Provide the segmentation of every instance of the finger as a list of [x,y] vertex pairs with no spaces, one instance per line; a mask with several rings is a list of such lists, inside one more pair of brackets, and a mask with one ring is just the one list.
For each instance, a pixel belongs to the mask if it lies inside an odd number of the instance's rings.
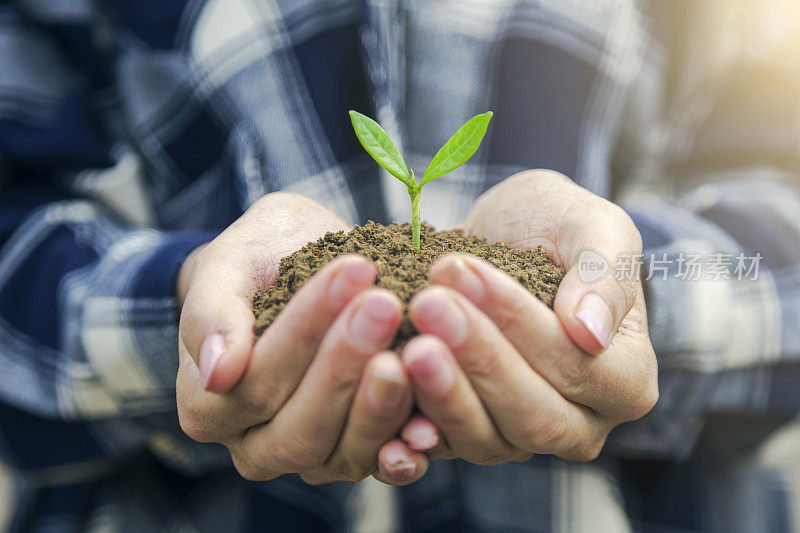
[[412,449],[418,451],[427,451],[436,447],[440,443],[438,431],[434,424],[423,415],[417,414],[410,418],[401,431],[401,439]]
[[[597,355],[607,349],[622,321],[635,304],[639,285],[639,273],[624,269],[626,259],[632,266],[642,251],[641,238],[634,224],[622,209],[608,202],[598,199],[592,222],[579,219],[563,225],[559,230],[561,234],[561,254],[566,260],[567,272],[557,291],[553,308],[572,340],[586,352]],[[601,235],[587,231],[588,224],[605,228]]]
[[400,360],[394,352],[381,352],[372,358],[367,365],[342,435],[336,448],[325,466],[339,479],[360,480],[376,470],[379,448],[394,437],[410,413],[412,405],[411,389]]
[[323,336],[336,317],[354,296],[373,283],[376,273],[375,266],[361,256],[347,255],[334,260],[309,279],[290,301],[279,316],[256,343],[245,374],[239,383],[225,395],[207,392],[202,386],[202,377],[194,364],[186,364],[182,359],[177,388],[181,420],[190,436],[202,442],[215,442],[242,432],[247,428],[270,420],[296,388],[315,354]]
[[456,458],[455,454],[449,446],[445,438],[440,433],[435,424],[422,414],[416,414],[408,421],[401,431],[401,438],[410,449],[417,451],[424,452],[429,460],[439,460]]
[[347,255],[335,259],[310,278],[290,300],[275,320],[265,331],[255,344],[248,373],[236,391],[236,407],[252,410],[255,415],[272,417],[284,404],[297,387],[315,356],[318,352],[323,338],[346,307],[359,293],[372,286],[377,273],[376,267],[362,256]]
[[[576,185],[565,176],[553,171],[538,169],[519,173],[508,178],[485,193],[477,200],[461,226],[492,241],[500,240],[516,248],[533,248],[540,244],[555,262],[566,269],[567,273],[558,290],[554,304],[555,311],[573,341],[588,353],[598,354],[606,348],[622,320],[634,304],[638,282],[634,276],[617,276],[621,258],[635,258],[641,254],[641,236],[629,216],[618,206]],[[587,268],[582,281],[578,271],[582,254]],[[596,267],[606,274],[595,279]]]
[[483,260],[465,254],[453,254],[442,258],[432,266],[429,277],[433,283],[447,286],[464,296],[491,320],[534,370],[542,376],[562,395],[570,400],[590,407],[600,414],[626,420],[638,418],[650,409],[656,389],[656,367],[653,353],[632,348],[640,344],[631,342],[633,329],[638,327],[637,336],[646,338],[646,321],[637,323],[635,319],[641,314],[639,306],[631,312],[626,320],[626,334],[615,338],[616,349],[608,351],[603,357],[593,357],[576,347],[563,329],[556,315],[515,280]]
[[426,454],[409,449],[402,441],[395,439],[382,446],[379,452],[378,459],[379,470],[372,476],[385,483],[398,486],[407,485],[420,479],[426,472],[429,464]]
[[[191,262],[188,276],[182,270],[178,286],[190,285],[183,303],[181,317],[181,336],[189,354],[199,367],[202,383],[206,389],[220,393],[231,389],[240,379],[249,361],[253,335],[252,296],[255,289],[267,286],[277,275],[280,259],[301,247],[307,241],[323,234],[325,230],[339,228],[343,223],[336,218],[321,216],[303,225],[303,231],[278,231],[282,227],[295,227],[287,223],[287,212],[292,217],[301,217],[319,206],[290,193],[273,193],[259,200],[241,217],[212,242],[188,258]],[[252,225],[261,226],[259,219],[265,219],[277,229],[267,242],[253,237]],[[262,247],[261,253],[253,253],[254,246]]]
[[[528,364],[497,328],[491,320],[464,297],[448,288],[433,286],[418,293],[412,301],[409,310],[411,318],[420,332],[436,335],[453,354],[504,437],[517,448],[530,452],[556,454],[566,458],[582,457],[590,447],[593,452],[604,428],[590,409],[567,400]],[[440,421],[426,412],[434,423],[443,430],[454,450],[458,450]]]
[[427,334],[411,340],[402,351],[403,363],[414,384],[416,401],[420,409],[439,429],[456,455],[469,461],[480,464],[496,464],[515,454],[512,447],[498,432],[475,391],[448,349],[441,340]]
[[[198,367],[200,384],[205,389],[216,392],[224,392],[232,388],[241,377],[249,361],[253,339],[254,318],[251,308],[250,295],[253,289],[253,279],[247,269],[239,268],[225,261],[203,261],[199,258],[190,287],[183,305],[180,320],[181,340],[191,358]],[[207,246],[199,255],[215,253],[213,248]]]
[[332,453],[338,441],[367,362],[374,354],[387,348],[396,334],[401,319],[401,304],[397,296],[383,289],[370,289],[358,295],[337,318],[323,339],[318,352],[297,389],[270,423],[252,428],[243,437],[240,452],[250,455],[252,461],[269,469],[285,472],[301,472],[320,466]]

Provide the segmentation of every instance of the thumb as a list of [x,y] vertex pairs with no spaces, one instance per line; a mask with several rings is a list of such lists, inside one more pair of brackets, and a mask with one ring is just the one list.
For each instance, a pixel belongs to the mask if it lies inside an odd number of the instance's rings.
[[277,276],[281,258],[299,249],[307,242],[321,237],[325,232],[348,229],[345,222],[318,203],[297,194],[276,191],[264,196],[256,202],[236,221],[196,255],[192,265],[187,266],[187,282],[179,284],[179,294],[183,285],[189,286],[181,314],[181,338],[189,354],[197,365],[202,383],[206,390],[222,394],[233,388],[243,375],[250,360],[254,341],[254,318],[251,299],[256,288],[268,286]]
[[622,321],[635,304],[639,286],[638,261],[641,251],[641,242],[636,231],[635,238],[624,241],[616,240],[596,249],[585,249],[571,254],[572,260],[566,265],[567,272],[557,291],[554,303],[554,310],[571,339],[584,351],[596,355],[607,349]]
[[242,275],[241,269],[226,268],[226,262],[197,265],[192,281],[182,308],[180,322],[180,335],[186,349],[198,368],[202,385],[206,390],[217,393],[223,393],[233,388],[243,375],[249,361],[254,339],[254,316],[251,309],[250,295],[253,285],[253,280]]

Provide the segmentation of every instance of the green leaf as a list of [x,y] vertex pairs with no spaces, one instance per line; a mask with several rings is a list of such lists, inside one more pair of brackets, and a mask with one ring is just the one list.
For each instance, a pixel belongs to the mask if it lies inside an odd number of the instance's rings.
[[421,178],[420,185],[421,186],[451,171],[465,163],[475,152],[479,146],[484,136],[493,113],[489,111],[472,118],[463,125],[444,145],[436,154]]
[[366,151],[387,171],[408,186],[410,185],[410,179],[407,167],[398,149],[389,136],[378,123],[366,116],[353,110],[349,111],[352,124],[359,141]]

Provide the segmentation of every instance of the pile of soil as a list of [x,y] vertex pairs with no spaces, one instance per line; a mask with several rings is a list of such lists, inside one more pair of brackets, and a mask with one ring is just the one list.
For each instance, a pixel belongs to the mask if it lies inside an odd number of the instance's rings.
[[[376,264],[378,270],[376,285],[396,293],[401,299],[405,308],[415,293],[429,285],[427,273],[431,264],[440,256],[453,252],[465,252],[484,259],[516,279],[542,302],[551,307],[557,288],[564,275],[563,269],[553,264],[540,246],[535,249],[514,249],[501,242],[488,244],[485,239],[467,234],[460,230],[438,232],[431,226],[423,223],[421,229],[421,249],[413,248],[411,241],[411,225],[394,223],[388,226],[370,222],[365,225],[356,227],[348,233],[343,232],[329,233],[281,260],[278,275],[273,285],[255,294],[253,308],[256,318],[255,333],[260,336],[278,315],[295,292],[314,274],[337,256],[350,253],[362,254]],[[398,351],[416,332],[405,311],[404,318],[393,348]]]

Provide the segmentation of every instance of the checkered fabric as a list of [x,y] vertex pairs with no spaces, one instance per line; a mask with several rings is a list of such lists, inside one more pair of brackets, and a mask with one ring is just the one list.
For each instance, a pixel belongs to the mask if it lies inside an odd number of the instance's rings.
[[[359,485],[340,483],[310,488],[293,475],[263,484],[238,478],[223,447],[193,442],[179,431],[175,406],[177,311],[172,289],[182,261],[194,247],[210,240],[268,191],[292,190],[318,200],[353,223],[408,219],[404,187],[371,163],[353,136],[345,111],[352,108],[376,117],[400,142],[411,166],[422,169],[438,147],[466,118],[491,108],[496,113],[487,138],[471,162],[426,187],[421,212],[438,227],[456,223],[483,191],[520,169],[551,167],[589,189],[625,205],[644,237],[651,335],[659,358],[661,400],[649,416],[614,430],[602,458],[592,464],[574,464],[543,455],[524,463],[485,467],[455,461],[435,463],[422,482],[393,491],[392,526],[407,531],[786,531],[792,527],[788,471],[761,460],[766,437],[796,416],[800,403],[800,82],[798,10],[792,1],[712,0],[673,2],[557,0],[0,0],[0,453],[15,475],[14,531],[347,531],[370,515]],[[714,265],[716,279],[687,280],[680,273],[689,252]],[[758,278],[736,276],[736,257],[762,257]]]

